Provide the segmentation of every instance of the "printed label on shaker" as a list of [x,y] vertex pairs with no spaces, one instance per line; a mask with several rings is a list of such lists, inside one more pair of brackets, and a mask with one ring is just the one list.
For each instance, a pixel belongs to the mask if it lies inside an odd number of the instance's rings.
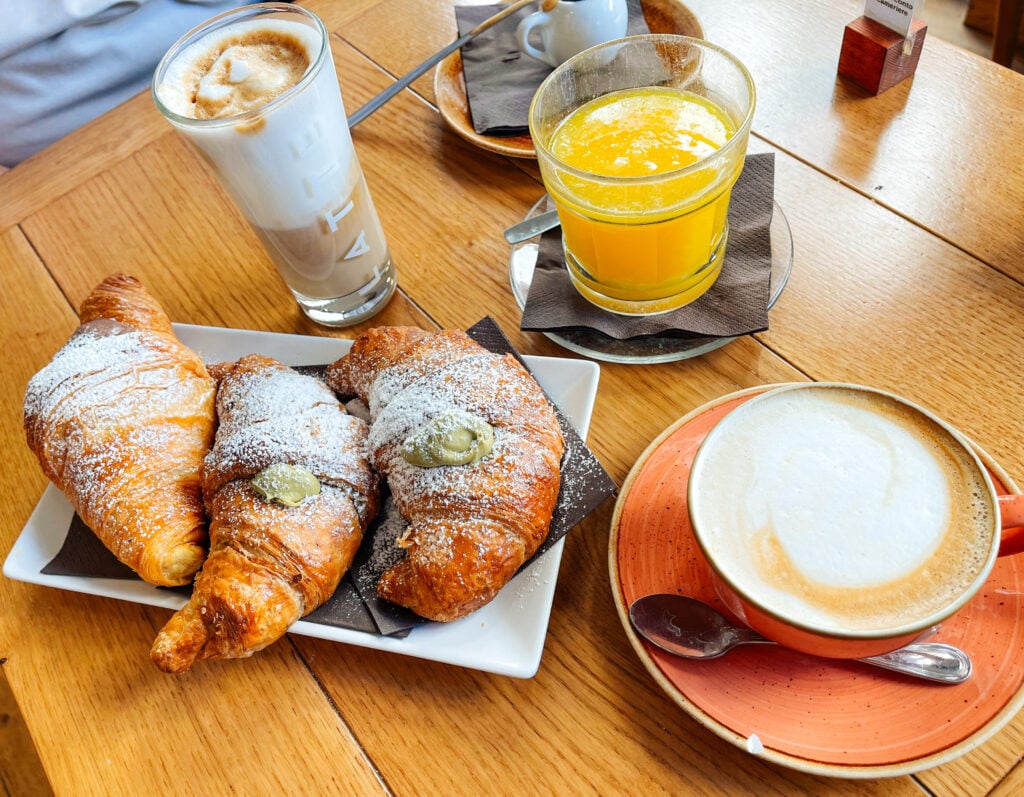
[[903,36],[907,36],[919,6],[923,5],[924,0],[865,0],[864,15],[873,20],[887,27]]

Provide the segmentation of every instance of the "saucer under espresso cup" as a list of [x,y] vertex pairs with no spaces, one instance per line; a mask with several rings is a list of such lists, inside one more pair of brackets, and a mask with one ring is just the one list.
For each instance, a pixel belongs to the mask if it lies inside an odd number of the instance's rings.
[[727,415],[711,430],[696,453],[688,485],[688,507],[695,538],[710,567],[716,593],[738,617],[765,636],[788,647],[818,656],[857,658],[888,652],[904,645],[957,612],[973,598],[992,570],[1003,540],[1018,542],[1024,528],[1001,535],[1001,529],[1016,524],[1022,497],[998,497],[988,473],[967,441],[954,429],[925,410],[892,394],[866,387],[835,383],[813,383],[783,387],[753,398]]

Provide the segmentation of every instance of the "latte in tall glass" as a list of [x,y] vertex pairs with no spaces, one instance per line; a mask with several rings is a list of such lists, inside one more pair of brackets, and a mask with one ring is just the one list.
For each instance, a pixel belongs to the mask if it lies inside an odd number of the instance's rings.
[[184,36],[166,55],[154,75],[153,96],[160,111],[203,155],[252,226],[305,313],[317,322],[338,326],[356,323],[376,313],[393,293],[396,279],[386,240],[352,144],[326,30],[318,17],[298,6],[265,3],[222,14]]

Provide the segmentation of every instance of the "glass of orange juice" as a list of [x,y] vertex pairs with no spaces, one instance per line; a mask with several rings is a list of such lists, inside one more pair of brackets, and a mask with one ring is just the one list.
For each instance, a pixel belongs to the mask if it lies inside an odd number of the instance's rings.
[[683,36],[652,34],[616,40],[584,51],[556,68],[538,88],[530,106],[529,125],[546,189],[555,203],[561,224],[566,265],[577,290],[592,303],[611,312],[628,315],[651,315],[667,312],[694,301],[711,287],[721,271],[728,234],[727,213],[731,191],[743,168],[755,100],[755,88],[749,72],[732,54],[708,42]]

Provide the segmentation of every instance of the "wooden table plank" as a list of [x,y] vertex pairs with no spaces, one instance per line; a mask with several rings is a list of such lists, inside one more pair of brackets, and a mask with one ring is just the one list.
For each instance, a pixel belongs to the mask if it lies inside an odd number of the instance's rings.
[[[48,350],[59,345],[77,322],[75,316],[17,227],[0,234],[0,295],[18,299],[6,302],[3,322],[0,326],[0,343],[5,351],[4,379],[0,381],[0,453],[5,463],[4,477],[0,479],[0,500],[5,508],[0,519],[0,559],[5,559],[17,534],[45,486],[46,482],[25,442],[22,426],[22,405],[25,383],[37,368],[38,349]],[[21,640],[16,632],[18,616],[30,603],[15,583],[0,577],[0,663],[2,667],[3,713],[0,759],[0,782],[8,794],[46,795],[49,785],[25,719],[17,705],[7,708],[7,700],[15,700],[11,673],[21,658]]]
[[[293,647],[286,642],[248,662],[222,663],[176,679],[158,672],[148,661],[148,648],[167,615],[165,611],[0,579],[0,658],[4,659],[4,674],[20,706],[56,794],[162,793],[185,774],[208,794],[226,794],[232,791],[323,794],[328,786],[368,793],[386,792],[373,769]],[[78,323],[73,311],[17,228],[0,237],[0,291],[19,300],[6,303],[0,341],[7,355],[0,391],[0,445],[6,467],[0,490],[5,511],[0,519],[0,551],[5,558],[46,483],[21,431],[21,406],[25,383],[62,343]],[[253,696],[273,695],[283,711],[261,711],[257,722],[251,721]],[[276,766],[266,771],[252,765],[273,750]],[[159,766],[138,766],[145,759]]]
[[[852,0],[794,0],[788,3],[754,0],[743,3],[742,21],[733,8],[713,0],[687,0],[687,5],[700,19],[706,38],[729,49],[748,66],[759,91],[753,130],[765,139],[929,229],[934,230],[968,252],[1020,280],[1024,278],[1024,160],[1015,155],[1024,139],[1024,77],[932,36],[927,37],[915,76],[874,97],[836,74],[843,28],[862,13],[863,4]],[[883,258],[895,267],[903,253],[893,246]],[[979,181],[980,175],[989,175],[992,182]],[[814,29],[807,28],[808,19],[815,19]],[[794,33],[807,30],[797,41]]]
[[993,797],[1013,797],[1024,792],[1024,767],[1020,763],[991,793]]
[[[770,319],[772,328],[758,338],[816,380],[861,382],[897,392],[929,407],[971,436],[1024,484],[1024,426],[1019,422],[1024,408],[1024,372],[1019,366],[1020,336],[1024,326],[1024,286],[960,252],[934,236],[788,158],[777,159],[777,196],[792,225],[796,255],[792,278]],[[895,249],[904,253],[910,267],[892,263],[886,254]]]
[[36,750],[0,665],[0,793],[28,797],[52,797],[52,792]]
[[[410,72],[434,53],[439,51],[459,37],[452,3],[415,0],[381,0],[357,18],[331,28],[336,35],[388,70],[395,79]],[[411,89],[430,102],[434,102],[433,79],[432,69],[412,84]],[[471,0],[458,5],[489,4],[492,0]],[[359,106],[347,106],[349,114]]]
[[[130,99],[112,113],[96,119],[0,176],[0,231],[6,230],[24,218],[75,187],[86,182],[120,159],[127,157],[166,131],[167,122],[159,115],[147,91]],[[132,124],[124,125],[121,115],[132,118]]]
[[[77,315],[47,273],[45,268],[18,227],[0,235],[0,295],[19,298],[5,303],[0,330],[0,342],[5,352],[4,379],[0,380],[0,444],[6,466],[0,485],[0,501],[5,508],[1,521],[4,530],[0,537],[0,549],[4,556],[47,483],[25,441],[22,409],[25,387],[29,379],[64,341],[77,325]],[[0,623],[9,616],[7,612],[0,612]],[[0,578],[0,585],[8,582]]]
[[[155,792],[184,770],[208,792],[407,793],[818,793],[899,795],[984,793],[1021,783],[1022,717],[976,751],[919,776],[873,781],[831,781],[766,764],[726,743],[681,712],[652,681],[631,651],[613,606],[607,571],[609,502],[571,534],[566,545],[541,670],[527,682],[294,635],[245,662],[206,662],[181,679],[153,671],[145,654],[167,611],[0,580],[0,659],[57,793]],[[918,156],[894,135],[911,128],[935,134],[936,122],[902,119],[934,110],[936,80],[969,62],[929,40],[936,59],[909,89],[870,100],[855,98],[825,65],[826,41],[795,49],[809,19],[834,20],[847,12],[807,0],[788,6],[748,0],[749,21],[703,0],[693,0],[706,28],[717,26],[747,51],[764,84],[758,118],[777,149],[777,197],[792,225],[797,254],[792,280],[771,316],[771,329],[695,360],[656,366],[603,365],[589,443],[619,483],[650,440],[674,419],[712,398],[751,385],[810,378],[858,381],[892,389],[926,404],[964,429],[1024,482],[1020,354],[1024,301],[1019,275],[1001,261],[1016,255],[1020,232],[1011,214],[984,197],[966,197],[957,211],[939,206],[967,183],[962,171],[932,154]],[[0,395],[0,448],[10,465],[0,483],[9,510],[0,522],[0,551],[7,551],[45,484],[20,435],[20,401],[24,383],[75,327],[74,307],[103,276],[118,268],[138,273],[178,321],[334,336],[356,334],[317,327],[302,317],[246,223],[196,156],[144,102],[132,102],[96,125],[112,132],[140,121],[140,133],[112,149],[90,130],[0,180],[0,288],[8,301],[0,338],[12,355]],[[535,176],[452,135],[429,104],[424,79],[358,127],[354,139],[396,260],[402,293],[372,322],[464,326],[492,313],[524,351],[572,357],[543,336],[521,332],[507,280],[508,249],[500,235],[543,191]],[[347,105],[351,111],[455,34],[450,0],[311,2],[329,24]],[[989,253],[971,244],[970,215],[991,214]],[[1015,91],[977,64],[980,95],[1015,97]],[[1024,180],[984,155],[976,167],[1008,177],[1012,199]],[[901,180],[926,168],[936,195],[908,189]],[[866,189],[878,174],[893,175],[890,191]],[[118,725],[97,739],[79,729]],[[59,615],[56,627],[37,620]]]
[[345,0],[341,3],[336,0],[304,0],[301,5],[319,16],[329,31],[336,31],[343,30],[361,16],[380,4],[383,0]]

